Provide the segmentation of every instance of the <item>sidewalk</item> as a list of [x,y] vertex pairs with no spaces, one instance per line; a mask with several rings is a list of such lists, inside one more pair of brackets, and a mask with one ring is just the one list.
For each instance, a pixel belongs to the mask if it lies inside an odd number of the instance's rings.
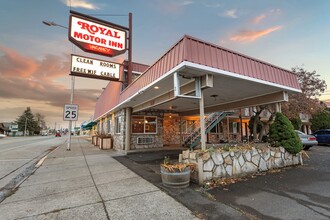
[[66,146],[64,145],[54,151],[46,158],[41,166],[24,182],[20,186],[16,192],[11,196],[5,199],[0,205],[0,219],[89,219],[122,219],[198,219],[184,206],[152,184],[148,182],[124,166],[113,158],[117,153],[113,151],[100,150],[92,145],[84,139],[78,137],[72,139],[71,151],[66,151]]

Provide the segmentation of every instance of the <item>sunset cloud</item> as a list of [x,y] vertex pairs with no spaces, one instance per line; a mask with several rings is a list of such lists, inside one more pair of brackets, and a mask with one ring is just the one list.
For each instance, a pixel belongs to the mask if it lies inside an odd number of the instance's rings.
[[266,18],[266,15],[264,14],[262,14],[252,19],[252,23],[255,24],[259,24],[262,20]]
[[96,5],[91,3],[87,0],[62,0],[64,4],[66,4],[68,6],[75,8],[81,8],[90,9],[94,10],[99,9]]
[[17,75],[21,77],[27,77],[33,74],[33,73],[37,68],[32,59],[27,57],[23,57],[23,56],[16,53],[15,51],[0,45],[0,57],[2,52],[2,54],[4,54],[0,59],[0,67],[1,65],[0,72],[0,76],[4,76],[9,77]]
[[275,19],[281,14],[281,10],[279,9],[272,9],[255,17],[250,21],[254,24],[258,24],[260,23],[267,18],[268,19]]
[[231,37],[230,39],[231,41],[242,42],[250,42],[254,41],[259,38],[263,36],[267,35],[271,33],[279,30],[283,28],[283,26],[277,26],[263,30],[257,31],[242,31],[236,35]]
[[[1,84],[0,89],[0,99],[15,100],[25,100],[27,106],[33,107],[30,103],[42,103],[44,111],[48,110],[53,112],[53,109],[63,108],[64,104],[70,102],[70,90],[67,85],[58,82],[66,78],[70,79],[68,75],[70,68],[69,55],[65,56],[46,55],[43,59],[38,60],[18,53],[14,50],[0,45],[0,80]],[[74,103],[79,105],[79,109],[86,114],[92,114],[95,102],[101,91],[101,89],[75,89]],[[62,112],[58,112],[59,116],[61,116]]]

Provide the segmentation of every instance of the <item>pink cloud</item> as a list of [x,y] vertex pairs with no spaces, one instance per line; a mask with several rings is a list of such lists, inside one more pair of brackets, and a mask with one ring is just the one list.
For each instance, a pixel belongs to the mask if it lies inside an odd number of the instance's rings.
[[283,26],[276,26],[270,28],[258,31],[242,31],[236,35],[231,37],[230,39],[231,41],[244,42],[250,42],[254,41],[259,38],[263,36],[267,35],[271,33],[279,30],[283,28]]
[[[60,107],[69,102],[70,94],[70,90],[66,85],[57,83],[58,79],[68,76],[70,68],[69,55],[64,56],[46,55],[41,61],[18,53],[14,50],[0,45],[0,98],[7,99],[13,99],[34,100],[38,102],[43,102],[48,105],[53,106]],[[92,110],[93,108],[89,103],[96,103],[96,97],[100,94],[100,90],[94,89],[75,89],[75,102],[81,105],[81,109]]]
[[252,19],[252,23],[257,24],[259,24],[262,20],[266,18],[266,15],[262,14],[263,15],[260,15]]
[[12,76],[27,77],[33,74],[34,70],[35,72],[37,68],[37,66],[33,59],[26,57],[23,56],[17,53],[13,50],[0,45],[0,50],[4,55],[0,57],[0,67],[1,65],[0,73],[1,75],[10,77]]

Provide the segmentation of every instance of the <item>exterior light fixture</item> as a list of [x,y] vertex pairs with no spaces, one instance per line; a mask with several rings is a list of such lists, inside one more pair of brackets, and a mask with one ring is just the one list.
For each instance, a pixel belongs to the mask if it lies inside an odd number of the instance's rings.
[[214,101],[216,101],[216,98],[219,96],[215,94],[211,95],[210,97],[214,98]]
[[154,89],[159,89],[159,86],[155,86]]

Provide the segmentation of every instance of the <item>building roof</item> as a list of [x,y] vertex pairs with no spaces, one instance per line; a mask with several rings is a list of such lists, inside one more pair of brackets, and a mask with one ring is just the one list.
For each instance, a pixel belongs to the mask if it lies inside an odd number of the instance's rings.
[[[106,89],[102,94],[97,102],[94,115],[96,119],[110,111],[114,110],[121,107],[134,107],[144,102],[148,102],[155,96],[160,96],[160,92],[166,93],[166,92],[173,90],[173,81],[172,77],[175,71],[187,76],[200,76],[211,73],[214,77],[214,91],[210,90],[208,95],[212,96],[212,92],[218,96],[224,96],[223,104],[233,100],[244,100],[250,97],[257,97],[259,93],[269,94],[282,91],[297,92],[301,91],[296,75],[289,71],[260,60],[256,59],[186,35],[172,47],[122,92],[120,92],[119,82],[110,82]],[[146,95],[141,94],[157,83],[161,83],[164,89],[157,94],[153,92]],[[233,93],[235,88],[239,90],[252,90],[251,94],[231,96],[228,94]],[[145,105],[150,108],[155,105]],[[181,111],[188,111],[187,107]],[[215,88],[221,86],[222,90]],[[132,97],[136,97],[133,101]],[[256,87],[260,88],[257,91]],[[228,100],[224,95],[227,95]],[[227,87],[229,82],[230,86]],[[238,87],[235,87],[236,83]]]

